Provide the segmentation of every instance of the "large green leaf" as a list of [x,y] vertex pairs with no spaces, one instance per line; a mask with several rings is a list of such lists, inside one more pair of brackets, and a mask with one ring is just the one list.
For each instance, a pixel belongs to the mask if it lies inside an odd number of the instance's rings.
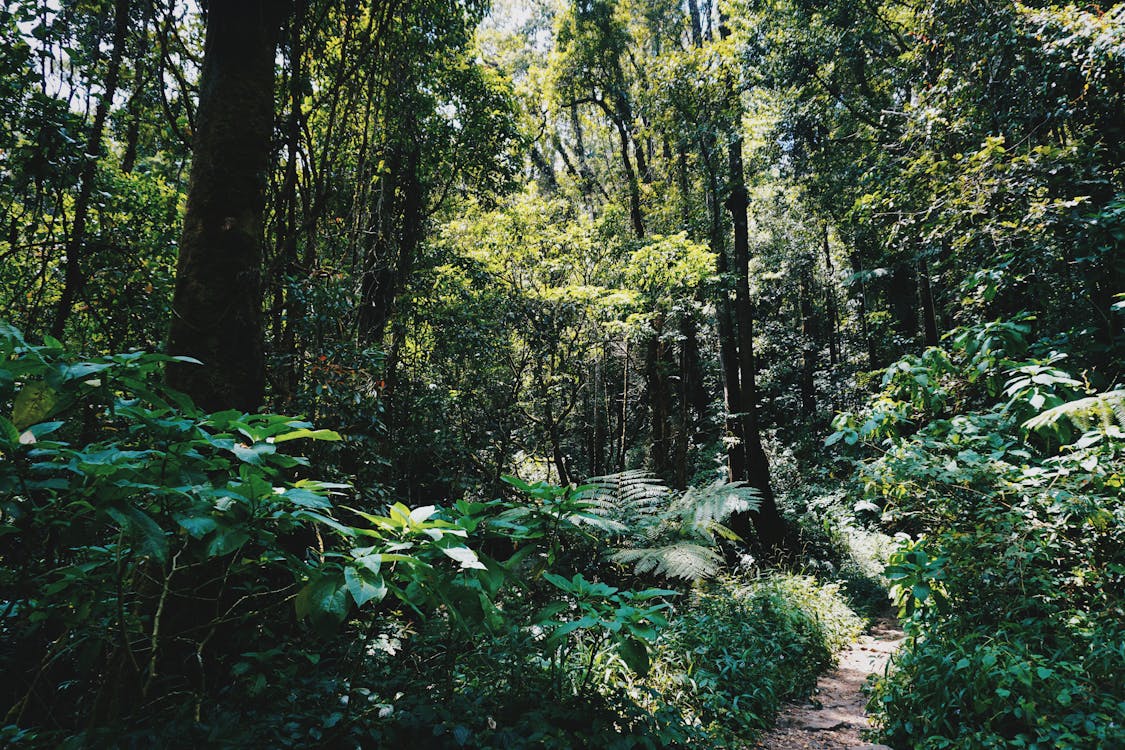
[[335,575],[321,575],[308,583],[295,597],[295,605],[297,616],[302,619],[308,618],[315,628],[322,633],[329,632],[341,623],[347,615],[349,608],[349,591],[343,580]]
[[627,637],[618,640],[618,653],[622,659],[633,671],[642,676],[648,675],[650,667],[650,659],[648,649],[645,643],[636,638]]
[[297,439],[309,439],[329,441],[339,441],[343,439],[337,432],[326,429],[313,430],[305,428],[301,428],[287,433],[275,436],[272,439],[275,444]]
[[361,607],[371,600],[380,601],[385,597],[388,590],[381,576],[377,574],[372,574],[368,569],[359,569],[349,566],[344,568],[344,577],[348,590],[357,606]]
[[33,424],[44,420],[53,413],[59,401],[58,393],[49,385],[41,380],[26,384],[15,397],[13,408],[12,421],[17,429],[21,431]]

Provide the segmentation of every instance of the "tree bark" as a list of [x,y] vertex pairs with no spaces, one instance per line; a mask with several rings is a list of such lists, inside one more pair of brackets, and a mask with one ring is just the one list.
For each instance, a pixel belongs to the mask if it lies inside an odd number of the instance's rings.
[[[368,251],[361,283],[359,318],[359,340],[377,345],[382,343],[388,323],[394,312],[395,305],[413,271],[417,250],[423,236],[425,189],[419,175],[421,154],[419,144],[395,145],[396,157],[387,161],[392,165],[392,172],[383,179],[378,210],[378,224],[373,245]],[[396,153],[401,149],[408,149],[404,159]]]
[[171,354],[193,356],[205,365],[172,364],[167,370],[168,383],[188,394],[204,409],[257,409],[262,403],[264,380],[261,275],[264,192],[271,152],[274,112],[275,50],[288,3],[271,0],[230,0],[210,4],[186,212],[180,248],[168,349]]
[[663,320],[655,321],[656,330],[647,342],[646,355],[646,373],[648,384],[647,391],[650,410],[651,440],[651,459],[654,473],[668,481],[674,481],[671,466],[672,431],[671,418],[671,393],[669,384],[670,350],[667,344],[661,339]]

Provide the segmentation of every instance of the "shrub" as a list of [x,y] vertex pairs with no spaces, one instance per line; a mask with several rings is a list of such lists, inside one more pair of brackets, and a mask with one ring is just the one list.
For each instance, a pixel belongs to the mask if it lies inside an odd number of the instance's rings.
[[858,636],[862,623],[845,603],[836,584],[822,584],[807,576],[777,574],[743,583],[733,579],[720,580],[697,594],[689,608],[676,618],[664,636],[650,685],[659,691],[664,700],[683,711],[687,722],[701,726],[710,740],[723,746],[737,746],[741,740],[770,727],[782,703],[804,697],[814,688],[818,675],[835,664],[836,654]]
[[865,501],[880,505],[884,520],[917,536],[892,555],[887,571],[909,638],[886,677],[874,683],[872,706],[882,738],[899,748],[1084,748],[1125,746],[1125,648],[1123,644],[1125,605],[1125,510],[1122,505],[1125,421],[1118,391],[1086,395],[1081,380],[1058,368],[1065,357],[1051,342],[1027,343],[1028,325],[1018,318],[951,332],[947,347],[902,360],[887,371],[883,392],[863,414],[841,416],[829,441],[876,448],[859,460],[857,476]]

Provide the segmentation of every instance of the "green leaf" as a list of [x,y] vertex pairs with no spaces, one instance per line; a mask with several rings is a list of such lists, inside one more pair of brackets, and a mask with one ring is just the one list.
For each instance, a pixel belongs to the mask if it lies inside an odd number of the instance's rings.
[[210,516],[197,516],[195,517],[186,517],[178,520],[178,524],[193,538],[200,539],[209,533],[215,530],[219,525],[217,520]]
[[209,557],[222,557],[239,549],[250,539],[249,535],[245,530],[220,525],[215,534],[208,543],[206,552]]
[[636,638],[629,637],[618,640],[618,653],[627,665],[640,676],[646,676],[650,669],[650,659],[647,645],[643,642]]
[[37,439],[56,431],[65,424],[61,421],[53,421],[51,422],[42,422],[30,426],[27,431],[31,433]]
[[13,406],[12,421],[17,430],[22,431],[31,425],[42,421],[52,414],[59,401],[57,392],[45,382],[37,381],[26,385],[22,388],[15,398]]
[[338,577],[333,575],[321,575],[308,583],[295,597],[295,606],[298,618],[308,618],[316,629],[322,633],[328,633],[341,623],[347,615],[349,608],[349,590]]
[[82,380],[113,367],[112,363],[100,363],[80,362],[63,368],[61,374],[63,381]]
[[331,508],[331,502],[324,496],[305,488],[293,487],[284,491],[281,495],[295,505],[305,508],[324,509]]
[[270,455],[276,453],[276,447],[272,444],[264,442],[258,442],[250,446],[240,445],[236,444],[230,450],[239,460],[252,465],[262,465],[264,456]]
[[563,577],[547,571],[542,573],[542,578],[561,590],[568,592],[573,591],[573,587],[570,581]]
[[462,569],[486,569],[486,567],[477,557],[474,551],[464,546],[456,546],[454,547],[442,548],[442,552],[446,555],[459,563]]
[[162,562],[167,558],[168,546],[165,532],[150,516],[134,506],[128,505],[123,507],[111,507],[106,509],[106,514],[119,524],[137,542],[136,549],[141,555],[153,557]]
[[327,429],[310,430],[312,429],[302,428],[283,434],[275,436],[272,439],[275,444],[297,439],[309,439],[327,441],[339,441],[343,439],[337,432]]
[[423,523],[431,517],[437,512],[437,506],[429,505],[415,508],[410,511],[409,516],[412,522],[418,524]]
[[357,607],[361,607],[371,600],[380,601],[384,598],[388,590],[381,576],[372,574],[366,570],[360,570],[351,566],[344,568],[344,576],[347,587]]
[[3,417],[0,417],[0,434],[1,432],[8,443],[14,444],[19,443],[20,433],[11,422]]
[[294,517],[300,517],[309,518],[332,528],[344,536],[351,537],[356,535],[357,531],[355,528],[346,526],[327,516],[312,511],[304,510],[294,512]]

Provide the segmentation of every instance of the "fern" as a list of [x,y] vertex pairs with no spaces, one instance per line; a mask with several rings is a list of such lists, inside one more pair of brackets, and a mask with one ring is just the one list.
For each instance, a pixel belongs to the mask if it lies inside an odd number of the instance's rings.
[[757,511],[760,505],[760,492],[742,482],[729,483],[718,481],[704,488],[691,488],[670,504],[669,511],[679,518],[681,524],[688,525],[698,533],[709,536],[716,532],[729,539],[731,534],[722,524],[736,513]]
[[657,514],[666,506],[672,491],[662,483],[660,479],[642,470],[631,470],[589,479],[583,487],[581,499],[589,503],[591,507],[626,523]]
[[621,564],[632,564],[637,574],[652,574],[692,581],[713,575],[721,568],[722,558],[714,548],[718,537],[737,540],[737,536],[723,524],[735,513],[756,511],[761,503],[758,491],[741,482],[729,483],[719,481],[705,487],[692,488],[681,494],[673,491],[652,475],[642,471],[630,471],[591,479],[583,488],[582,498],[593,513],[602,514],[624,525],[628,530],[621,540],[621,545],[611,553],[610,559]]
[[1023,426],[1032,430],[1056,427],[1060,420],[1066,419],[1079,430],[1085,432],[1098,425],[1107,430],[1112,427],[1125,428],[1125,388],[1097,394],[1093,396],[1068,402],[1052,408],[1026,421]]
[[633,564],[635,572],[639,575],[651,573],[662,576],[691,581],[716,575],[723,563],[723,558],[714,548],[691,542],[677,542],[654,548],[628,548],[615,550],[610,556],[611,561],[626,565]]

